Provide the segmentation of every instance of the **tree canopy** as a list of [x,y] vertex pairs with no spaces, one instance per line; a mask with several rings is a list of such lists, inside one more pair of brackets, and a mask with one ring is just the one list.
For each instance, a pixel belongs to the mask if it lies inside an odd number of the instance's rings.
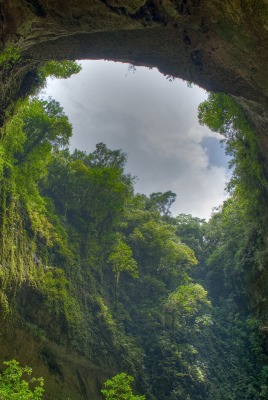
[[[71,153],[67,146],[71,133],[71,126],[60,105],[54,100],[33,98],[25,101],[2,131],[0,173],[0,241],[0,306],[7,319],[20,314],[19,324],[35,334],[41,335],[49,349],[44,366],[53,378],[64,386],[63,370],[50,343],[55,341],[57,348],[71,349],[94,365],[100,376],[124,371],[106,382],[101,394],[108,400],[118,399],[149,400],[210,400],[241,399],[258,400],[267,398],[267,359],[262,350],[260,323],[247,308],[247,288],[260,271],[265,270],[267,259],[265,224],[261,225],[263,210],[257,208],[267,185],[263,171],[255,166],[258,156],[256,143],[250,126],[231,99],[219,94],[210,96],[200,108],[200,120],[226,136],[227,147],[235,161],[229,199],[215,209],[210,221],[183,214],[172,216],[170,208],[177,196],[172,192],[156,192],[149,195],[135,194],[133,177],[125,172],[127,157],[123,151],[110,149],[100,142],[92,153],[76,150]],[[8,385],[11,397],[11,384],[7,379],[16,379],[16,384],[29,398],[38,399],[42,392],[42,381],[36,381],[36,386],[24,382],[21,373],[29,373],[13,362],[7,366],[13,370],[8,376],[3,372],[0,379]],[[73,379],[86,390],[86,383],[80,375],[82,368]],[[131,386],[134,377],[136,391],[145,395],[134,395]],[[36,389],[36,397],[30,397]]]

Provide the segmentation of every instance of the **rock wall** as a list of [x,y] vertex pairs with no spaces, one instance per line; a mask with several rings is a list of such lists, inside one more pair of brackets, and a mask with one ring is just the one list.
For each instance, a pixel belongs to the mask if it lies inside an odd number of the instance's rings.
[[1,112],[8,107],[14,98],[26,94],[28,86],[34,78],[34,70],[39,63],[51,58],[60,59],[64,58],[79,59],[106,59],[156,67],[165,74],[191,81],[209,90],[225,92],[267,106],[268,100],[268,89],[266,71],[268,60],[268,52],[266,44],[268,40],[267,22],[268,14],[268,7],[265,0],[225,1],[211,0],[96,0],[92,2],[72,0],[67,1],[59,0],[3,0],[0,6],[0,15],[1,35],[0,50],[4,51],[9,44],[15,44],[22,54],[20,60],[9,70],[2,68],[0,76],[2,87],[0,95]]

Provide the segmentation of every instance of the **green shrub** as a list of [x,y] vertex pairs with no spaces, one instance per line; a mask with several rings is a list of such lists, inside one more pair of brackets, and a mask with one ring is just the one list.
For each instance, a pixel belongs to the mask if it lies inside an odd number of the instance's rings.
[[106,400],[145,400],[145,395],[141,396],[135,395],[132,392],[131,383],[133,382],[134,378],[131,376],[123,372],[123,373],[118,374],[111,379],[112,380],[107,380],[104,384],[104,385],[106,389],[101,390],[101,392],[104,396]]
[[[31,367],[21,367],[16,360],[11,360],[3,363],[6,367],[0,375],[0,400],[38,400],[42,399],[44,391],[43,387],[44,383],[43,378],[35,378],[31,377],[32,371]],[[26,379],[25,381],[24,376]]]

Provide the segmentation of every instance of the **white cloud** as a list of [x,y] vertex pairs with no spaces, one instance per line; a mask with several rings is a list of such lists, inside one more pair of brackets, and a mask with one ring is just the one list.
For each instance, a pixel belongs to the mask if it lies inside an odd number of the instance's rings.
[[140,178],[136,186],[137,191],[148,194],[154,191],[172,190],[178,194],[178,199],[173,209],[173,213],[189,213],[201,217],[208,217],[213,206],[220,204],[225,197],[224,188],[227,177],[225,168],[220,166],[220,161],[216,166],[210,164],[215,145],[203,138],[220,136],[199,125],[197,119],[197,107],[206,97],[206,92],[196,87],[188,89],[186,83],[178,80],[170,82],[155,70],[151,71],[144,68],[138,68],[135,74],[127,73],[127,65],[99,61],[83,63],[83,72],[66,81],[53,81],[48,84],[47,93],[60,101],[73,124],[74,134],[72,141],[72,148],[78,147],[83,150],[92,151],[97,143],[103,141],[109,148],[120,148],[129,154],[128,170]]

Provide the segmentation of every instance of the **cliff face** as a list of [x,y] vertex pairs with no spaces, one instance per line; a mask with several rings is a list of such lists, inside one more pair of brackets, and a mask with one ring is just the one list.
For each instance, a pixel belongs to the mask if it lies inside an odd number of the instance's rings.
[[208,90],[225,92],[265,106],[268,101],[267,77],[265,71],[268,60],[267,42],[268,34],[266,22],[268,16],[267,3],[262,0],[258,1],[248,0],[241,2],[237,0],[224,2],[217,0],[165,0],[161,1],[127,0],[114,0],[87,2],[70,0],[70,1],[21,0],[21,1],[2,1],[1,6],[1,48],[2,52],[10,44],[15,44],[23,56],[11,69],[2,71],[1,78],[3,83],[0,103],[5,109],[16,96],[25,94],[29,82],[34,79],[33,71],[37,64],[51,58],[60,59],[64,58],[79,59],[106,59],[156,67],[163,73],[194,82]]

